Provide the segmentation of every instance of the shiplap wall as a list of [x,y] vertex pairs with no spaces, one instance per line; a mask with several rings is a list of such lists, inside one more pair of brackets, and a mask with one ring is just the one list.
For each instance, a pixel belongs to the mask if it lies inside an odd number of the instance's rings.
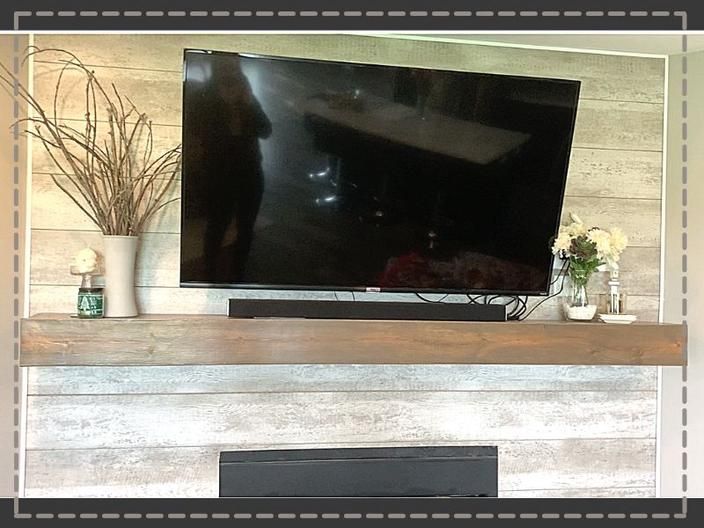
[[[424,366],[245,366],[241,367],[29,368],[26,487],[27,496],[215,496],[217,492],[217,454],[220,449],[337,445],[497,444],[500,449],[500,488],[502,496],[654,496],[655,482],[656,369],[652,368],[597,367]],[[591,224],[623,226],[633,243],[623,258],[623,274],[631,308],[644,319],[658,319],[664,61],[660,59],[509,48],[385,37],[322,35],[38,35],[36,45],[69,49],[91,65],[102,82],[112,82],[154,120],[158,146],[169,146],[180,141],[182,48],[192,47],[328,59],[581,79],[582,88],[564,212],[575,211]],[[33,158],[30,312],[73,311],[77,281],[67,271],[72,255],[86,245],[101,249],[100,233],[50,181],[51,163],[37,147]],[[139,305],[147,313],[224,313],[227,297],[254,295],[251,291],[178,289],[179,208],[177,203],[152,222],[141,241],[137,277]],[[34,65],[34,92],[41,101],[50,101],[59,68],[49,57]],[[60,101],[61,118],[72,121],[82,117],[81,90],[74,77],[67,78],[74,91]],[[535,313],[538,318],[559,318],[557,303],[547,302]],[[270,292],[271,296],[331,297],[330,293]],[[603,277],[594,277],[592,291],[603,291]]]

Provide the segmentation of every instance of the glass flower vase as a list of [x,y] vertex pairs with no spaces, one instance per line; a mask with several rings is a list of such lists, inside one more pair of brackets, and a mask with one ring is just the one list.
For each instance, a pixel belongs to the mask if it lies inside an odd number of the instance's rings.
[[590,304],[588,295],[587,286],[591,274],[581,272],[581,270],[570,271],[571,287],[570,294],[564,305],[565,317],[570,320],[581,321],[588,321],[593,319],[596,313],[597,307],[595,304]]
[[573,283],[570,298],[570,307],[585,307],[589,305],[588,295],[587,290],[586,284],[582,283]]

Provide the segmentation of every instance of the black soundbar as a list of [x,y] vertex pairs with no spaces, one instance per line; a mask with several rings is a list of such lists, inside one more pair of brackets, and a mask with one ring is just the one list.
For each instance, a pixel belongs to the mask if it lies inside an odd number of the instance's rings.
[[238,299],[229,299],[228,316],[232,318],[296,318],[329,319],[396,320],[452,321],[506,321],[506,309],[504,305],[451,303],[412,302],[362,301],[345,301]]

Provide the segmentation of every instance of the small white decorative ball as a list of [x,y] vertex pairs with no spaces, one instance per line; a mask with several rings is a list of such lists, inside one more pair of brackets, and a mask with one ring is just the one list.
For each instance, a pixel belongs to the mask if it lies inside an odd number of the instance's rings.
[[98,255],[92,248],[84,248],[77,253],[74,259],[74,263],[73,267],[76,271],[76,273],[83,274],[93,273],[97,271],[98,263]]

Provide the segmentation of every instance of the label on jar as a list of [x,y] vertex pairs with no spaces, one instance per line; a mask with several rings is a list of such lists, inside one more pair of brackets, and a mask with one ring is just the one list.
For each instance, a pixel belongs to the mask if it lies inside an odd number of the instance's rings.
[[103,317],[103,312],[104,298],[102,290],[94,291],[87,291],[79,290],[78,296],[77,309],[78,316],[82,318],[99,318]]

